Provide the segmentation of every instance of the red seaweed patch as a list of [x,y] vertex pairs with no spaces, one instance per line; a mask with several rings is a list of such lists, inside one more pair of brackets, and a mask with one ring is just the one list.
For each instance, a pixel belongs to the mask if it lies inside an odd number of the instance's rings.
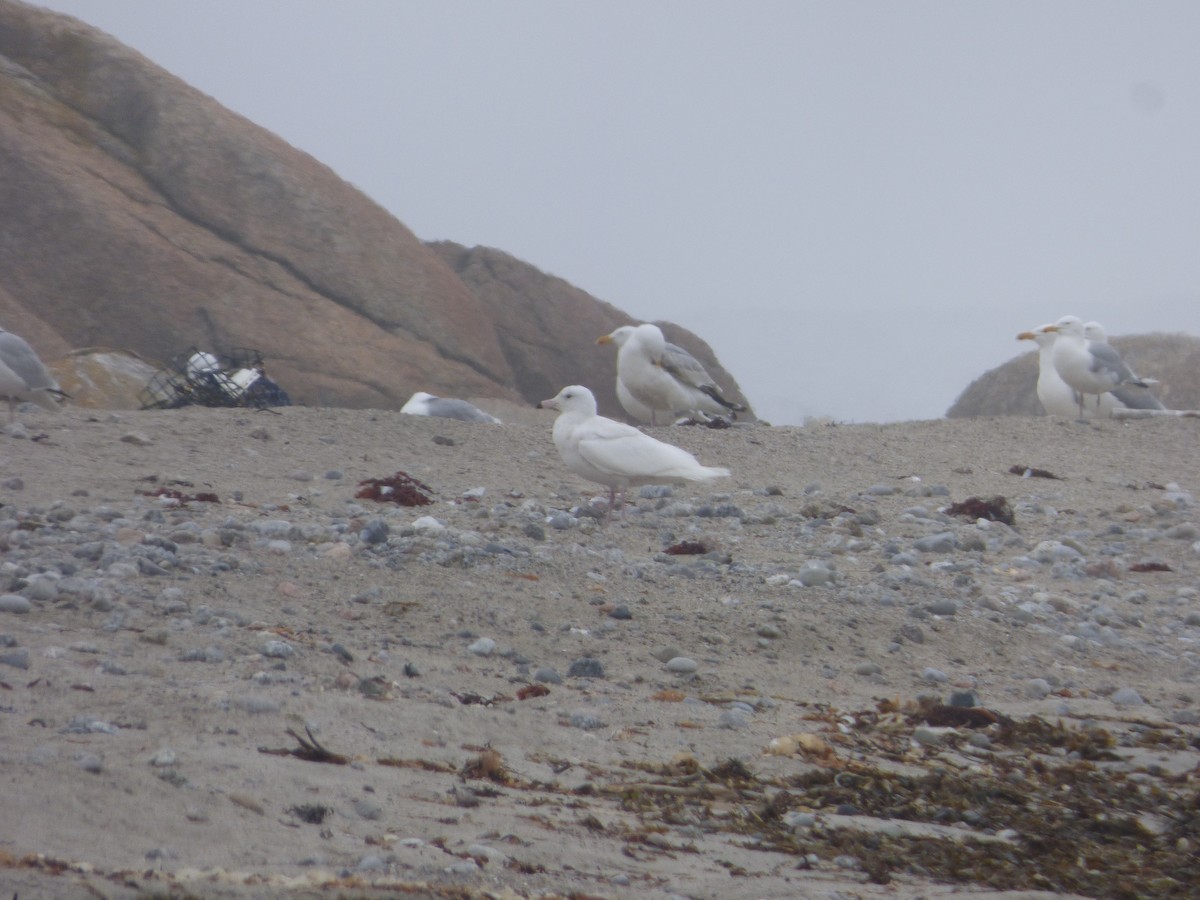
[[393,476],[377,479],[369,479],[359,482],[359,491],[355,494],[356,498],[374,500],[378,502],[391,502],[405,506],[424,506],[432,503],[432,490],[426,485],[402,471],[397,471]]
[[686,540],[666,548],[665,553],[672,555],[702,555],[710,552],[703,542]]

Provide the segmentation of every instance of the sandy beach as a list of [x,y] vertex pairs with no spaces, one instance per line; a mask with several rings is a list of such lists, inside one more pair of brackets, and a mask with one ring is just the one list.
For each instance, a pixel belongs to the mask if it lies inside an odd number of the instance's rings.
[[[647,488],[607,524],[586,508],[604,490],[569,473],[549,442],[553,413],[493,404],[500,426],[340,409],[22,412],[0,441],[0,779],[0,886],[5,897],[868,897],[1185,896],[1195,882],[1200,715],[1200,534],[1193,494],[1200,486],[1196,420],[1074,422],[1019,418],[794,427],[658,428],[653,433],[734,474],[713,488]],[[363,481],[408,474],[429,504],[409,506],[357,497]],[[971,498],[991,502],[1012,524],[947,511]]]

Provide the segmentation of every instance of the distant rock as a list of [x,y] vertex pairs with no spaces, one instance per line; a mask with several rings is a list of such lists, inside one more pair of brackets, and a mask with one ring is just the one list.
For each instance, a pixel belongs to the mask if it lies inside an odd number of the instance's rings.
[[163,363],[192,345],[223,354],[245,346],[260,351],[272,378],[299,404],[398,409],[416,389],[451,397],[490,397],[529,405],[550,396],[566,383],[611,384],[614,362],[590,341],[630,320],[610,305],[497,251],[424,244],[397,219],[318,161],[224,107],[105,34],[76,20],[35,6],[0,0],[0,315],[0,325],[25,336],[48,363],[77,347],[113,347]]
[[[525,398],[545,399],[554,396],[564,385],[581,382],[592,388],[602,414],[622,419],[626,416],[615,397],[616,357],[613,347],[597,346],[596,339],[620,326],[638,323],[625,313],[554,276],[550,276],[500,250],[480,247],[470,248],[446,240],[429,244],[490,311],[502,351],[515,376],[517,388]],[[728,386],[730,397],[749,406],[732,376],[720,365],[710,347],[694,334],[672,323],[658,322],[668,340],[682,346],[695,356],[722,386]],[[752,412],[740,417],[752,420]]]
[[140,409],[144,404],[142,396],[147,383],[160,371],[158,367],[129,352],[91,348],[74,351],[54,362],[50,367],[63,390],[69,395],[71,404],[89,408],[116,409]]
[[[1200,409],[1200,338],[1184,334],[1151,333],[1143,335],[1110,338],[1112,344],[1141,376],[1159,380],[1153,391],[1169,409]],[[946,413],[947,418],[1010,415],[1044,415],[1043,409],[1036,395],[1038,361],[1036,349],[986,372],[968,386]]]

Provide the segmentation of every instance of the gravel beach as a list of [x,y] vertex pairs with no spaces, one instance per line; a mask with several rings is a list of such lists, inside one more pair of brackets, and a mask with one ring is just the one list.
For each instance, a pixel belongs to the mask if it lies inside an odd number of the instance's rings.
[[868,425],[651,429],[732,476],[713,487],[634,489],[628,512],[604,523],[587,502],[606,493],[568,472],[549,441],[553,414],[494,404],[500,426],[351,409],[23,412],[0,438],[0,887],[5,897],[288,896],[827,898],[1188,896],[1199,876],[1200,675],[1200,460],[1195,419],[1072,422],[1045,418],[959,419]]

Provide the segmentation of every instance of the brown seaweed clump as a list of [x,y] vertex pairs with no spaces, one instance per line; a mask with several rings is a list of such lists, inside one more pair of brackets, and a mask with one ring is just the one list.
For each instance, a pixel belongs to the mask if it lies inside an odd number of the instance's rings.
[[987,500],[976,497],[970,497],[959,503],[954,503],[949,506],[946,511],[949,515],[957,516],[973,520],[982,519],[1001,522],[1011,527],[1015,527],[1015,519],[1013,511],[1006,498],[999,495]]
[[359,490],[355,496],[359,499],[369,499],[378,502],[391,502],[404,506],[424,506],[432,503],[432,490],[426,485],[402,471],[397,471],[393,476],[376,479],[369,479],[359,482]]

